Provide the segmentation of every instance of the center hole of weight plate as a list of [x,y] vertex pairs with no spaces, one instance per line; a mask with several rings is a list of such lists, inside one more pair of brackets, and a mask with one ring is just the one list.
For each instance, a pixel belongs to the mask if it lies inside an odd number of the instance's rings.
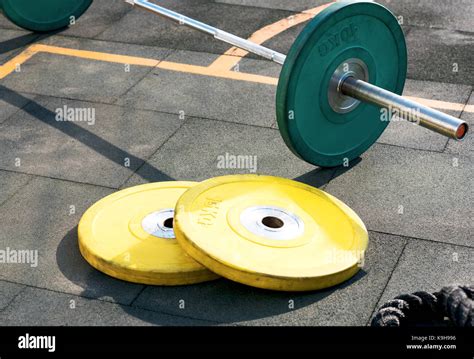
[[265,240],[289,241],[300,236],[304,231],[304,223],[298,216],[289,209],[268,205],[261,206],[255,206],[247,208],[240,213],[240,223],[249,232]]
[[165,219],[165,221],[163,222],[163,226],[166,228],[171,229],[173,229],[174,224],[174,220],[173,217],[172,217]]
[[346,78],[351,76],[364,81],[369,81],[369,74],[367,65],[362,60],[354,58],[352,58],[345,61],[337,67],[329,82],[328,93],[328,100],[329,104],[334,111],[341,114],[349,113],[355,109],[360,103],[357,99],[347,96],[342,93],[341,87]]
[[279,229],[283,227],[284,226],[284,222],[280,219],[276,217],[271,216],[267,216],[262,219],[262,224],[267,227],[270,228],[275,229]]
[[158,238],[175,239],[174,228],[174,208],[168,208],[159,211],[153,212],[144,217],[142,221],[142,227],[145,232]]

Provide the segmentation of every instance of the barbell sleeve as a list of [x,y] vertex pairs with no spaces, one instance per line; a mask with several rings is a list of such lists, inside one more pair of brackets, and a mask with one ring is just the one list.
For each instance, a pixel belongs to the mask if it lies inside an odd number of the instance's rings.
[[390,113],[397,112],[405,119],[442,135],[458,140],[462,140],[468,132],[468,126],[466,122],[454,117],[428,107],[366,82],[350,76],[344,80],[341,86],[342,93],[358,100],[388,109]]
[[[468,132],[468,126],[466,122],[454,117],[420,104],[371,84],[353,77],[349,76],[344,81],[339,89],[344,95],[352,97],[358,100],[385,108],[390,111],[395,110],[403,114],[409,114],[409,120],[439,134],[458,140],[462,140]],[[277,63],[283,65],[286,59],[285,55],[270,49],[216,28],[145,0],[125,0],[127,2],[172,20],[178,23],[200,31],[212,36],[219,40],[227,43]]]

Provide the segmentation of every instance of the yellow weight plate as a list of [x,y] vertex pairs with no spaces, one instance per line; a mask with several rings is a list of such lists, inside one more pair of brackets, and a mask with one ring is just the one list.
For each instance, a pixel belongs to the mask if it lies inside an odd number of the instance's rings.
[[320,190],[298,182],[274,177],[250,175],[220,177],[205,181],[188,190],[178,201],[175,214],[175,231],[177,240],[189,255],[214,272],[234,281],[261,288],[285,291],[307,291],[333,286],[348,279],[359,271],[368,242],[368,233],[363,223],[356,213],[338,199]]
[[205,268],[191,258],[181,249],[174,236],[173,223],[174,207],[179,197],[189,188],[196,184],[191,182],[163,182],[143,185],[123,190],[110,195],[99,201],[86,211],[79,224],[78,233],[80,251],[85,259],[95,268],[115,278],[137,283],[156,285],[178,285],[191,284],[215,279],[219,277]]

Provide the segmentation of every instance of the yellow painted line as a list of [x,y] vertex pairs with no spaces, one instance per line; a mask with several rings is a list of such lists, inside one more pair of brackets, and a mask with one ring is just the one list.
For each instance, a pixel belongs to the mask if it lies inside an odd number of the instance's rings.
[[[291,16],[264,27],[251,35],[248,40],[249,40],[257,44],[262,44],[279,34],[293,27],[310,20],[320,12],[332,4],[332,2],[327,4],[319,6]],[[221,70],[231,70],[239,63],[242,58],[248,55],[248,51],[243,50],[236,47],[232,47],[212,63],[209,67]]]
[[157,67],[163,69],[173,71],[189,73],[199,75],[222,78],[243,81],[265,84],[270,85],[278,85],[278,78],[271,77],[233,71],[226,70],[214,69],[209,67],[205,67],[165,61],[161,61]]
[[0,67],[0,78],[5,77],[16,69],[19,64],[21,65],[35,54],[42,53],[46,53],[85,59],[113,63],[125,64],[149,67],[155,67],[167,70],[185,73],[242,81],[272,85],[279,83],[277,78],[233,71],[212,69],[208,67],[199,66],[139,57],[110,54],[108,53],[80,50],[40,44],[36,44],[31,46],[27,49],[4,65]]
[[15,71],[23,64],[33,56],[36,52],[30,48],[28,48],[21,53],[0,67],[0,79],[4,78],[10,74]]
[[[472,109],[469,111],[468,107],[471,107],[460,103],[455,103],[443,101],[434,100],[422,98],[419,97],[405,96],[406,98],[432,108],[445,110],[450,111],[448,110],[463,112],[461,111],[468,112],[473,112]],[[465,110],[467,109],[468,111]]]
[[474,113],[474,105],[466,105],[464,109],[464,112]]
[[85,50],[79,50],[67,48],[45,45],[40,44],[31,46],[36,50],[37,53],[41,52],[67,56],[100,61],[132,65],[150,67],[156,67],[160,61],[155,59],[151,59],[131,56],[118,55],[100,52],[89,51]]
[[34,55],[40,53],[47,53],[73,57],[108,62],[141,66],[152,67],[156,67],[160,60],[128,56],[81,50],[39,44],[35,44],[30,46],[25,50],[2,66],[0,66],[0,79],[4,78],[16,70],[16,68],[24,63]]

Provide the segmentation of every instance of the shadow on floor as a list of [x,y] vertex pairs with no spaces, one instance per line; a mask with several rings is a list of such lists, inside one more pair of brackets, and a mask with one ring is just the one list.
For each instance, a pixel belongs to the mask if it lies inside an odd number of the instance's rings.
[[37,39],[38,39],[40,35],[33,33],[27,33],[29,34],[22,35],[18,37],[10,39],[0,42],[0,54],[4,54],[21,48],[32,43]]
[[[175,179],[149,164],[145,160],[127,152],[86,129],[72,122],[61,122],[55,121],[56,114],[36,102],[25,97],[18,93],[0,85],[0,99],[24,111],[35,118],[67,135],[92,149],[106,158],[122,166],[124,158],[129,158],[131,163],[138,165],[130,168],[131,173],[135,172],[139,167],[141,170],[138,174],[144,179],[151,182],[158,181],[171,181]],[[9,94],[7,96],[2,96],[2,91]]]
[[349,166],[345,167],[325,168],[317,168],[302,175],[293,179],[296,181],[301,182],[314,187],[319,188],[323,187],[329,183],[332,180],[342,175],[356,166],[361,162],[361,157],[355,159],[350,162]]
[[[304,293],[294,293],[276,292],[249,287],[224,279],[194,285],[173,287],[147,286],[141,291],[143,286],[122,281],[112,278],[94,269],[85,261],[80,253],[77,242],[77,226],[64,237],[57,248],[56,257],[58,267],[66,278],[83,289],[81,296],[91,298],[109,298],[114,301],[122,304],[122,308],[129,314],[156,325],[164,325],[157,314],[155,318],[150,311],[185,317],[212,322],[227,323],[235,323],[263,319],[288,313],[292,315],[298,316],[298,310],[311,305],[329,296],[334,292],[343,289],[364,277],[366,273],[362,270],[350,280],[340,285],[326,290]],[[123,293],[128,292],[140,295],[132,300],[125,304]],[[179,308],[184,302],[185,308]],[[147,311],[136,310],[140,308]],[[301,317],[306,320],[311,318]]]
[[62,30],[58,30],[46,33],[36,33],[30,32],[23,35],[0,42],[0,55],[13,51],[18,50],[24,47],[45,39],[57,34],[60,34],[65,29],[60,29]]

